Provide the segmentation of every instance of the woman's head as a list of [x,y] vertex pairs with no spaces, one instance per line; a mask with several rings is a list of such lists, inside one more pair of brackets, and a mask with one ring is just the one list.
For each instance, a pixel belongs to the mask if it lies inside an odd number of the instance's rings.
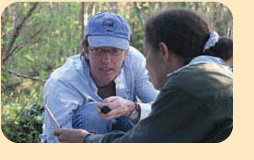
[[[216,52],[207,52],[211,49],[207,49],[203,54],[203,50],[206,43],[210,36],[211,31],[206,21],[202,17],[191,11],[180,9],[175,9],[162,12],[151,17],[147,22],[145,28],[145,41],[144,50],[147,55],[147,68],[151,77],[151,79],[157,89],[161,88],[164,84],[167,79],[166,74],[175,70],[182,66],[187,64],[195,57],[206,54],[219,57],[224,58],[220,53]],[[220,44],[221,40],[218,41],[216,45]],[[153,59],[149,59],[150,56]]]

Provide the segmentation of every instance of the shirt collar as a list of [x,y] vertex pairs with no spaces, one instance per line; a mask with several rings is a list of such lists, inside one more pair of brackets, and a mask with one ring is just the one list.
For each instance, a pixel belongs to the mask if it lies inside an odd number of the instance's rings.
[[212,56],[205,55],[201,55],[201,56],[196,57],[191,60],[188,64],[180,68],[173,72],[167,74],[167,77],[169,77],[173,74],[174,74],[187,67],[191,65],[199,64],[204,63],[211,63],[209,64],[213,63],[217,64],[223,67],[224,69],[229,71],[232,72],[232,68],[231,68],[225,64],[225,62],[220,58]]

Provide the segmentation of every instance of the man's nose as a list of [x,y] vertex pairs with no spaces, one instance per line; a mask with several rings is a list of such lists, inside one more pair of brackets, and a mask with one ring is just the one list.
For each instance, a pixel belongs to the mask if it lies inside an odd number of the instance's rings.
[[111,62],[111,57],[110,52],[104,52],[102,56],[102,61],[105,62]]

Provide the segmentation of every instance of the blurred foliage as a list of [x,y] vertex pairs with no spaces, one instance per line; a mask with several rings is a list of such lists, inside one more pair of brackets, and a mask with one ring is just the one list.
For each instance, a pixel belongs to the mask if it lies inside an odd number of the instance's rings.
[[[135,3],[131,2],[84,2],[85,11],[83,16],[81,8],[82,4],[80,3],[40,3],[32,15],[27,21],[23,27],[12,48],[22,46],[26,41],[31,40],[26,44],[17,52],[12,55],[3,65],[3,67],[21,74],[46,80],[54,70],[63,64],[68,57],[77,54],[81,53],[81,48],[80,44],[82,35],[82,15],[84,18],[84,25],[86,25],[88,19],[96,13],[104,11],[116,12],[126,18],[130,24],[132,32],[131,40],[130,44],[142,52],[143,46],[143,40],[144,36],[143,25],[144,20],[152,14],[158,11],[171,8],[186,8],[200,13],[209,23],[212,29],[217,31],[220,35],[233,37],[233,22],[232,15],[229,9],[221,3],[187,2],[139,2]],[[2,69],[1,72],[1,125],[3,132],[7,138],[14,142],[39,142],[39,136],[42,132],[43,116],[43,96],[42,92],[44,83],[39,81],[35,81],[18,77]],[[24,17],[34,3],[18,2],[12,4],[5,9],[1,17],[1,49],[3,50],[9,42],[9,38],[13,29],[22,17]],[[35,38],[30,39],[39,29],[43,29]]]

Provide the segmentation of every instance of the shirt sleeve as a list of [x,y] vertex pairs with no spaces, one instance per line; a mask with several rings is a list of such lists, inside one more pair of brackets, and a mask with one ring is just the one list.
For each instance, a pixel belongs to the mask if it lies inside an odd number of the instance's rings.
[[149,103],[139,103],[141,110],[140,116],[140,120],[144,119],[144,118],[148,117],[149,113],[150,115],[152,103],[155,101],[153,101]]

